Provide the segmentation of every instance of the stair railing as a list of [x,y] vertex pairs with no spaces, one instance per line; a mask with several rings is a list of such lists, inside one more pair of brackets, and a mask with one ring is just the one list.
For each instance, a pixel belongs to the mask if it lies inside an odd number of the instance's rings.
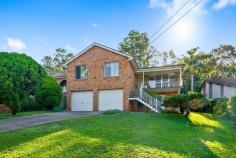
[[136,90],[131,90],[130,93],[129,97],[132,98],[136,98],[140,99],[156,110],[158,110],[159,111],[161,107],[161,101],[156,97],[154,97],[148,94],[147,92],[138,90],[139,89],[134,89]]

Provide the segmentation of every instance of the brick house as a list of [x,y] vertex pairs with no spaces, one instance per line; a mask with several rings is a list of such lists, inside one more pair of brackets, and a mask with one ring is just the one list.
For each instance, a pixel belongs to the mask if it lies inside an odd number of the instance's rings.
[[67,111],[104,111],[110,109],[118,109],[128,111],[137,110],[137,106],[141,107],[141,109],[146,108],[158,112],[160,107],[160,100],[153,96],[153,94],[168,95],[179,93],[182,85],[182,65],[175,65],[158,67],[144,68],[142,69],[138,67],[134,59],[130,56],[121,53],[113,49],[97,43],[94,43],[85,49],[73,57],[73,58],[63,65],[66,73]]

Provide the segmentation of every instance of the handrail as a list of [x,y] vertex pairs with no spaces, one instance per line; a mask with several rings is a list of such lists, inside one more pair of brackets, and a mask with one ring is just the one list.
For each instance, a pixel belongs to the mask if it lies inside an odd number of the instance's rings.
[[151,107],[158,111],[160,110],[161,106],[161,101],[156,97],[154,97],[150,95],[146,92],[142,90],[143,91],[141,91],[137,89],[133,90],[131,90],[130,93],[129,97],[132,98],[138,98],[150,105]]

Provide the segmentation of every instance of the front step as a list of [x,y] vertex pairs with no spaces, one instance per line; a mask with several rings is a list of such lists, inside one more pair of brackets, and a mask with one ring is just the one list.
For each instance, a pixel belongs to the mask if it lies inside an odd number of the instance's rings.
[[160,101],[156,98],[151,96],[147,93],[143,91],[136,90],[132,90],[131,92],[130,90],[129,100],[135,100],[141,103],[147,107],[151,110],[155,112],[160,112],[161,105],[161,101]]

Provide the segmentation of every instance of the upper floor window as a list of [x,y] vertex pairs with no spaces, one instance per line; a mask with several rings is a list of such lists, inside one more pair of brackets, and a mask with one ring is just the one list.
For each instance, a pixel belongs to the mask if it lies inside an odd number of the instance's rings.
[[88,73],[87,65],[79,65],[81,66],[76,66],[76,72],[75,70],[76,75],[75,78],[78,79],[87,79]]
[[104,66],[104,76],[107,77],[114,77],[119,76],[119,63],[117,62],[111,62],[109,63],[105,63]]

